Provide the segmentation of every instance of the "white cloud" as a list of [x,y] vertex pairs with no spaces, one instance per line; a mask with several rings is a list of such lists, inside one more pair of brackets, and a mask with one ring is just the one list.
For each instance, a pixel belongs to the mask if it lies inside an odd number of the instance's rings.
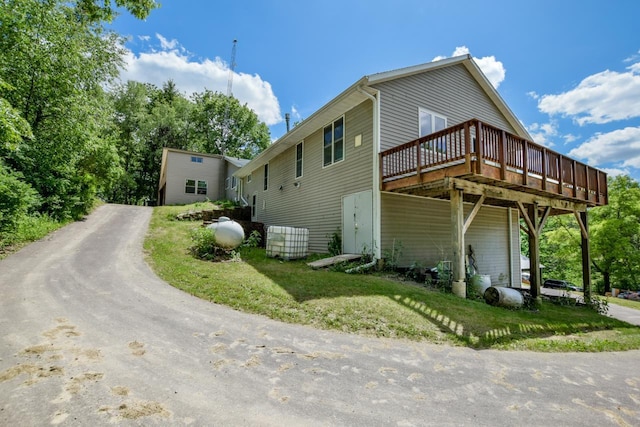
[[176,49],[179,45],[176,39],[168,40],[160,34],[156,33],[156,36],[160,42],[162,50],[171,50]]
[[640,127],[628,127],[605,133],[598,133],[588,140],[568,153],[570,156],[582,159],[587,159],[588,163],[595,166],[602,164],[614,164],[618,168],[640,168]]
[[[229,74],[229,66],[217,56],[214,61],[209,59],[193,60],[185,49],[175,39],[169,41],[160,34],[156,34],[162,50],[143,52],[137,55],[130,51],[125,56],[125,70],[121,71],[120,77],[122,81],[132,80],[153,84],[159,87],[170,79],[175,82],[179,90],[189,96],[195,92],[203,92],[204,88],[226,94]],[[260,120],[270,126],[282,122],[279,103],[269,82],[265,81],[257,74],[252,75],[234,72],[233,79],[232,93],[241,103],[245,104],[257,114]]]
[[563,116],[570,116],[581,126],[589,123],[602,124],[614,121],[630,119],[636,117],[640,117],[640,63],[635,63],[628,67],[626,72],[619,72],[607,70],[587,77],[575,88],[566,92],[555,95],[544,95],[539,100],[538,107],[540,111],[552,115],[559,114]]
[[527,130],[535,143],[551,148],[555,145],[551,140],[551,138],[558,135],[558,130],[557,123],[553,122],[540,124],[538,123],[534,123],[527,127]]
[[613,177],[621,175],[631,175],[629,169],[611,168],[602,168],[602,172],[603,170],[609,177]]
[[[504,80],[505,79],[506,71],[502,62],[496,60],[495,56],[488,56],[480,58],[472,57],[492,85],[497,89]],[[465,46],[460,46],[455,48],[452,57],[463,55],[470,54],[469,49]],[[443,56],[438,56],[433,59],[433,61],[444,59],[447,57]]]

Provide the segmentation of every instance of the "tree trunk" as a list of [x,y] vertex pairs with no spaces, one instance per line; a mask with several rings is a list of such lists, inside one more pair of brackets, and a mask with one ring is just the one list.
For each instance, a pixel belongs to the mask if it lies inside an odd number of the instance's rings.
[[604,286],[604,293],[611,292],[610,272],[606,271],[608,272],[603,272]]

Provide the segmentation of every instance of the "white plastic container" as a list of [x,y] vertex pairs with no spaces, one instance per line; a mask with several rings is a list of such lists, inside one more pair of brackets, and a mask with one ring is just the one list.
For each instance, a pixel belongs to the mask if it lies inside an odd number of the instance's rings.
[[308,255],[308,229],[304,228],[289,227],[283,226],[269,226],[267,230],[266,249],[266,255],[270,257],[278,257],[286,260],[290,260],[304,258]]

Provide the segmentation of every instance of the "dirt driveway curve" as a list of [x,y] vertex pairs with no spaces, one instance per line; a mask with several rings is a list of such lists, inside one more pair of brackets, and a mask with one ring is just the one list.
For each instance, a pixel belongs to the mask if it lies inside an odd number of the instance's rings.
[[85,221],[71,224],[43,241],[31,245],[0,262],[0,425],[206,425],[299,426],[454,425],[529,426],[574,425],[579,426],[640,425],[640,374],[636,370],[640,352],[601,354],[541,354],[525,352],[481,351],[392,340],[372,339],[279,323],[259,316],[249,315],[191,297],[159,280],[149,269],[141,257],[141,246],[152,208],[108,205],[101,207]]

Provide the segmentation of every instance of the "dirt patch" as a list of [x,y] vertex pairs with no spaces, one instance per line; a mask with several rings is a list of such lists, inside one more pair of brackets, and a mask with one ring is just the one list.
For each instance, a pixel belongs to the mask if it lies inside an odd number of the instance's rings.
[[222,343],[218,343],[211,347],[211,352],[215,354],[222,353],[226,351],[227,350],[227,346],[224,344]]
[[318,351],[313,353],[303,354],[299,354],[298,357],[303,359],[307,359],[311,360],[321,358],[325,359],[334,360],[346,358],[346,355],[340,353],[336,353],[324,351]]
[[144,344],[137,341],[133,341],[128,344],[128,347],[132,350],[132,354],[135,356],[142,356],[147,352],[144,348]]
[[261,359],[257,356],[255,355],[253,356],[245,362],[243,366],[247,368],[255,367],[261,365]]
[[45,353],[60,350],[52,344],[42,344],[34,346],[28,347],[24,349],[19,353],[22,355],[28,355],[26,356],[35,355],[41,355]]
[[39,379],[44,378],[63,375],[64,371],[62,367],[58,366],[44,366],[32,364],[19,364],[0,372],[0,382],[5,382],[24,374],[28,375],[30,377],[25,382],[25,384],[30,385],[36,383]]
[[52,340],[56,339],[61,334],[68,338],[80,336],[81,334],[75,330],[76,327],[72,325],[60,325],[55,328],[45,332],[41,335]]
[[66,391],[73,395],[80,393],[83,387],[85,382],[98,382],[104,377],[104,373],[88,372],[77,377],[73,378],[69,382],[66,387]]
[[122,386],[116,386],[111,388],[111,391],[113,395],[122,396],[127,396],[131,393],[130,392],[129,388]]
[[170,412],[165,409],[160,403],[151,401],[136,401],[134,402],[124,403],[117,408],[120,416],[125,419],[137,419],[150,416],[157,415],[164,418],[168,418],[170,416]]

